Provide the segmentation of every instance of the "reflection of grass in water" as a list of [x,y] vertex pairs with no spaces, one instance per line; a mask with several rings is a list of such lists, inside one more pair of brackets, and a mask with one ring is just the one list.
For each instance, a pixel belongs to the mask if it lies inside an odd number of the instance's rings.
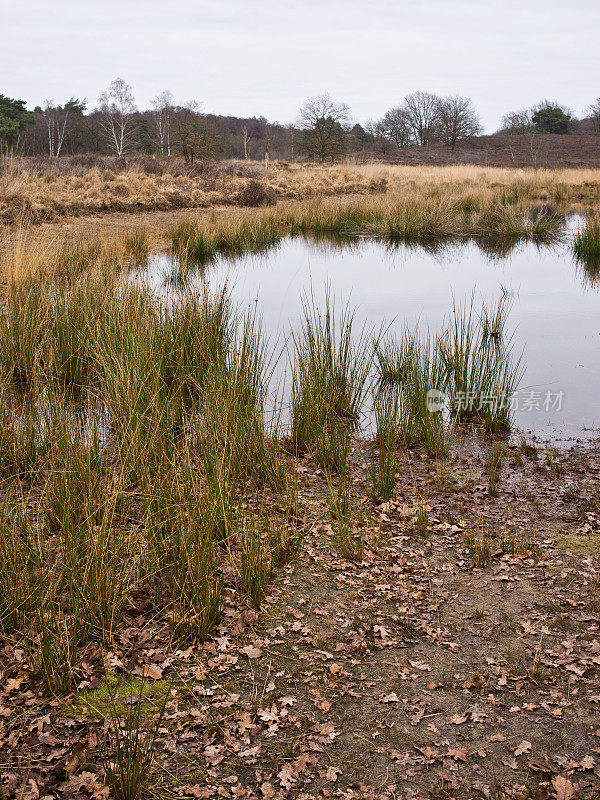
[[318,242],[321,237],[327,237],[332,245],[339,236],[339,245],[353,247],[352,239],[358,235],[377,236],[389,242],[438,243],[458,237],[475,237],[504,247],[520,240],[551,241],[559,235],[562,219],[550,211],[530,213],[530,206],[522,199],[489,196],[462,198],[452,193],[433,193],[406,196],[333,199],[318,198],[257,211],[251,216],[210,217],[202,220],[185,219],[170,229],[170,235],[173,252],[183,261],[204,264],[209,263],[219,256],[235,257],[247,252],[264,252],[277,244],[284,235],[304,235]]
[[576,266],[577,272],[581,278],[582,282],[586,287],[598,290],[600,289],[600,258],[596,260],[589,259],[587,260],[576,258]]
[[593,286],[600,284],[600,215],[596,215],[589,218],[583,230],[580,229],[574,236],[572,247],[577,264],[581,268],[583,277],[585,282]]

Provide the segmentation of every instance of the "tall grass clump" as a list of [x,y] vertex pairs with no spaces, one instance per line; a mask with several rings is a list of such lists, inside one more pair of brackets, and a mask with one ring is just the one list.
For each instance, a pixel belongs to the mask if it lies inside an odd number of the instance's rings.
[[204,283],[200,290],[187,293],[173,304],[168,314],[167,320],[169,325],[172,349],[172,378],[175,382],[177,391],[182,393],[187,400],[197,397],[206,382],[210,371],[225,372],[227,359],[234,339],[234,322],[229,291],[224,287],[212,295]]
[[275,432],[267,422],[265,405],[268,380],[269,360],[259,321],[250,313],[240,321],[224,365],[214,364],[207,374],[200,419],[199,444],[209,484],[215,486],[215,481],[226,482],[230,487],[249,479],[259,483],[266,482],[274,486],[280,484],[282,479],[281,465],[278,457]]
[[80,387],[95,380],[96,353],[95,338],[102,335],[114,305],[114,299],[117,288],[102,276],[85,274],[77,280],[63,286],[53,286],[49,293],[49,310],[50,320],[45,350],[45,359],[51,374],[65,383]]
[[214,244],[207,231],[192,220],[184,219],[170,230],[171,246],[174,254],[183,261],[190,261],[202,264],[207,263],[215,257],[216,251]]
[[353,314],[347,305],[337,314],[327,291],[322,313],[313,300],[304,302],[302,327],[300,332],[294,335],[291,398],[291,438],[295,452],[307,452],[325,435],[330,435],[338,425],[350,430],[357,426],[364,396],[367,389],[372,357],[371,347],[363,331],[355,341],[353,334]]
[[396,483],[399,399],[397,392],[384,389],[377,394],[374,401],[375,425],[376,423],[375,442],[378,452],[373,456],[369,469],[369,480],[373,499],[380,499],[386,502],[392,498]]
[[498,495],[498,487],[505,454],[504,448],[497,444],[494,444],[487,460],[488,476],[488,492],[490,496],[495,497]]
[[54,421],[48,460],[48,475],[42,503],[46,530],[54,536],[58,558],[57,584],[62,592],[63,603],[78,620],[81,640],[96,638],[108,642],[120,617],[135,571],[132,535],[119,527],[119,513],[124,507],[122,489],[103,466],[98,429],[94,424],[90,431],[80,432],[72,422],[63,417]]
[[154,490],[154,494],[146,500],[146,530],[149,546],[150,570],[154,572],[161,591],[166,593],[171,606],[171,621],[175,636],[187,640],[202,640],[208,635],[219,619],[221,603],[222,579],[214,533],[214,523],[211,506],[201,488],[190,453],[186,451],[183,455],[183,467],[180,475],[165,472]]
[[63,242],[57,250],[51,263],[50,271],[57,282],[68,282],[75,281],[87,274],[97,272],[114,278],[115,274],[127,267],[142,264],[147,256],[150,244],[150,237],[147,230],[141,227],[116,235],[100,235],[96,237]]
[[26,651],[34,669],[41,678],[47,689],[54,694],[64,694],[70,692],[75,685],[77,656],[77,647],[79,639],[79,619],[77,615],[63,610],[61,606],[61,598],[50,589],[43,596],[35,611],[33,624],[26,637]]
[[103,244],[101,238],[97,238],[90,240],[80,240],[73,242],[67,242],[63,243],[57,253],[54,266],[55,275],[68,278],[77,278],[81,276],[92,267],[98,263],[101,257],[103,248]]
[[508,313],[509,296],[504,292],[495,309],[490,310],[485,307],[479,317],[475,314],[473,300],[464,306],[454,305],[447,328],[439,339],[439,349],[444,369],[445,385],[458,420],[474,419],[482,422],[489,432],[498,432],[509,429],[511,425],[511,399],[519,384],[522,374],[520,359],[513,359],[511,340],[506,338],[504,329]]
[[32,478],[37,474],[44,463],[48,445],[46,394],[35,379],[36,389],[33,394],[24,394],[19,387],[10,386],[6,381],[0,381],[0,478]]
[[369,227],[371,231],[384,236],[393,241],[429,241],[448,238],[459,234],[463,227],[461,214],[454,203],[446,199],[434,199],[424,202],[406,201],[396,204],[382,220]]
[[44,560],[43,540],[35,534],[27,518],[26,509],[22,506],[10,507],[6,498],[0,508],[0,631],[5,636],[26,628],[33,612],[39,606],[41,585],[40,578]]
[[161,701],[149,711],[147,699],[144,695],[134,698],[127,704],[124,718],[121,717],[117,693],[110,691],[109,696],[109,708],[106,737],[101,746],[106,780],[113,796],[119,800],[140,800],[150,780],[160,727],[164,716],[169,693],[165,692]]
[[241,539],[240,558],[240,585],[243,594],[247,596],[253,606],[259,609],[266,594],[267,587],[272,571],[272,566],[267,551],[266,543],[263,539],[262,530],[269,530],[268,521],[264,519],[262,514],[257,514],[252,517],[243,521],[240,530]]
[[600,271],[600,214],[596,214],[588,218],[588,219],[583,229],[581,229],[575,234],[572,245],[574,254],[577,259],[586,265],[591,265]]
[[355,202],[324,200],[313,200],[291,209],[283,215],[282,221],[286,226],[291,235],[323,234],[338,235],[352,231],[364,229],[365,224],[375,225],[379,221],[383,219],[383,210],[378,208],[372,208],[364,202],[360,203]]
[[134,264],[138,265],[143,263],[147,258],[150,245],[150,238],[148,229],[140,227],[127,232],[123,238],[123,247],[125,252],[132,260]]
[[10,282],[6,288],[6,302],[5,313],[0,316],[0,369],[3,377],[18,383],[28,383],[32,382],[43,363],[43,349],[49,325],[49,309],[46,286],[40,278],[35,277],[31,280],[20,283]]
[[257,215],[251,218],[236,218],[219,221],[205,221],[183,220],[170,230],[172,252],[183,264],[202,265],[212,262],[219,254],[228,257],[240,256],[247,252],[257,253],[266,251],[280,242],[283,233],[276,221],[270,215]]
[[527,233],[526,217],[527,211],[520,203],[499,202],[495,200],[486,204],[471,217],[471,235],[480,237],[484,240],[491,241],[497,240],[512,241],[516,242]]
[[327,496],[334,544],[339,555],[347,560],[358,561],[362,559],[364,547],[361,535],[353,520],[353,509],[349,478],[348,474],[340,475],[336,486],[333,481],[331,475],[327,473]]
[[110,485],[102,461],[99,426],[95,417],[90,416],[90,424],[87,430],[80,430],[76,421],[59,408],[54,408],[49,419],[51,426],[46,465],[47,475],[43,503],[46,525],[53,532],[81,523],[88,518],[97,523],[106,498],[110,491]]
[[108,413],[110,429],[122,469],[130,479],[139,481],[149,474],[172,452],[178,424],[182,413],[181,394],[174,390],[171,338],[165,310],[148,290],[128,287],[115,292],[106,314],[93,337],[99,388]]
[[447,449],[443,410],[430,403],[432,391],[444,389],[443,367],[436,342],[429,335],[423,336],[417,331],[405,330],[399,339],[389,340],[375,347],[381,392],[391,395],[390,403],[397,421],[397,436],[399,443],[406,447],[423,446],[430,457],[442,457]]

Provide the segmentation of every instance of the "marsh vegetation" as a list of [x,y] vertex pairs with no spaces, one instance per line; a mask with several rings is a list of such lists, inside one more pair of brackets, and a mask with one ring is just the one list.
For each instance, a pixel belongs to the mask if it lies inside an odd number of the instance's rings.
[[[522,382],[525,363],[512,336],[511,293],[457,295],[438,326],[363,324],[351,302],[339,298],[332,288],[302,296],[300,317],[286,329],[283,349],[261,322],[261,304],[236,304],[231,287],[210,279],[211,268],[244,255],[263,256],[296,241],[317,243],[327,236],[332,247],[360,248],[366,239],[389,247],[422,244],[427,255],[457,237],[482,251],[563,241],[564,231],[559,211],[531,212],[528,186],[476,189],[463,183],[389,195],[377,192],[362,198],[318,198],[223,216],[184,219],[159,232],[140,226],[123,235],[54,242],[16,231],[7,264],[4,313],[0,320],[0,630],[7,676],[21,676],[42,701],[62,710],[92,686],[104,725],[96,758],[114,795],[136,798],[153,780],[162,727],[177,717],[177,691],[196,704],[205,673],[201,664],[193,674],[178,660],[177,688],[167,689],[161,679],[177,658],[205,652],[216,670],[234,666],[238,658],[227,651],[232,623],[241,637],[239,652],[250,661],[279,641],[273,632],[258,642],[256,632],[272,612],[275,630],[281,623],[270,597],[288,584],[296,567],[311,572],[330,559],[313,592],[333,591],[324,575],[338,574],[351,586],[382,551],[376,587],[392,585],[411,551],[421,560],[452,530],[462,563],[477,571],[506,556],[533,560],[537,545],[509,520],[498,535],[480,517],[464,522],[462,506],[447,514],[429,504],[436,492],[462,498],[475,483],[461,456],[466,438],[481,447],[485,496],[500,508],[516,454],[507,437],[514,425],[510,399]],[[360,616],[343,622],[353,658],[389,636],[382,620],[371,625]],[[167,241],[177,285],[151,288],[147,266],[149,251]],[[386,606],[386,625],[401,625],[403,638],[414,638],[427,586],[411,589],[411,613]],[[207,749],[222,735],[198,710]],[[130,687],[125,703],[114,687],[115,668]],[[147,686],[132,688],[139,678],[155,680],[157,698],[146,699]],[[593,219],[572,246],[594,237]],[[296,630],[303,633],[304,598],[296,611]],[[273,380],[282,369],[289,378],[285,388]],[[142,617],[150,626],[133,645]],[[315,637],[310,648],[328,653]],[[259,679],[269,686],[271,666]],[[222,709],[236,704],[226,693]]]

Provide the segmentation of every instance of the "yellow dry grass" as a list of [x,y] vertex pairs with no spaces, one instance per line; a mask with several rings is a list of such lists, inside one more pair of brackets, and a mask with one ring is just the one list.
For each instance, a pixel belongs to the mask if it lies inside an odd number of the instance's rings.
[[[453,166],[418,167],[374,164],[341,164],[330,166],[276,162],[266,171],[258,164],[250,165],[255,176],[260,166],[260,182],[276,199],[276,205],[262,208],[239,208],[239,194],[251,179],[217,168],[210,174],[211,188],[207,190],[207,179],[167,174],[154,175],[139,171],[105,174],[94,168],[83,175],[42,175],[27,170],[15,159],[0,164],[0,222],[11,220],[0,245],[2,280],[22,280],[37,272],[60,274],[62,253],[66,247],[91,245],[91,260],[104,270],[111,270],[132,260],[131,243],[143,226],[147,246],[153,247],[170,241],[170,226],[177,221],[175,210],[201,224],[205,232],[239,240],[237,229],[265,225],[277,226],[281,231],[303,225],[316,230],[327,228],[328,220],[360,218],[373,233],[385,233],[386,220],[408,216],[418,236],[426,234],[429,225],[434,235],[473,234],[488,212],[500,209],[518,218],[526,204],[549,201],[565,207],[575,202],[598,203],[600,199],[600,170],[584,169],[541,170]],[[70,222],[62,225],[30,225],[45,219]],[[93,214],[95,219],[77,224],[68,220]],[[108,212],[138,212],[122,216]],[[191,212],[193,208],[204,209],[201,214]],[[245,162],[237,167],[250,169]],[[165,214],[148,213],[163,210]]]
[[226,170],[218,165],[195,177],[175,172],[158,175],[132,169],[123,172],[94,168],[82,174],[58,174],[30,169],[16,159],[6,159],[0,168],[0,222],[14,224],[25,215],[34,222],[49,221],[101,213],[163,211],[174,209],[205,208],[227,205],[243,205],[242,193],[251,181],[259,181],[274,198],[301,200],[318,197],[379,194],[402,196],[416,191],[433,196],[454,194],[516,192],[523,198],[566,202],[581,195],[584,199],[594,201],[600,199],[600,170],[572,169],[548,170],[493,168],[463,165],[422,167],[374,164],[341,164],[329,166],[282,162],[274,162],[267,171],[262,165],[243,162]]

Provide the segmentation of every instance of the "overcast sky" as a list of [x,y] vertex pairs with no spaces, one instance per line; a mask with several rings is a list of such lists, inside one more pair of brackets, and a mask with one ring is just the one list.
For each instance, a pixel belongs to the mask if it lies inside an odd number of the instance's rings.
[[26,100],[31,108],[49,97],[60,103],[73,96],[86,98],[91,109],[100,93],[114,77],[121,76],[132,85],[138,106],[145,109],[160,90],[170,88],[178,101],[199,100],[204,111],[239,116],[262,116],[282,122],[293,121],[303,100],[324,91],[349,104],[356,121],[379,118],[412,90],[422,89],[442,94],[459,93],[472,96],[488,133],[496,129],[503,113],[547,98],[560,100],[579,114],[600,92],[600,0],[304,0],[0,0],[0,93]]

